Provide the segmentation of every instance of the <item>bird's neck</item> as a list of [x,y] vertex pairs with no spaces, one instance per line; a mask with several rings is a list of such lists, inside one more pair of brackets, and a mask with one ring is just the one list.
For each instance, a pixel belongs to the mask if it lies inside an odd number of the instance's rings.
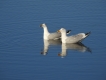
[[67,37],[65,32],[62,33],[62,38],[66,38]]
[[62,42],[65,43],[65,39],[67,38],[66,32],[63,32],[61,36],[62,38]]
[[47,39],[48,35],[50,34],[46,26],[44,29],[44,39]]
[[44,29],[44,34],[48,34],[49,32],[46,26]]

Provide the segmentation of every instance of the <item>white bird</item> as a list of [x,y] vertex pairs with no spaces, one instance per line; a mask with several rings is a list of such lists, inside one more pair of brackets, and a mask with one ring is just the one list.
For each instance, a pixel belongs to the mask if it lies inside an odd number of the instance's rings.
[[[49,32],[47,27],[45,23],[44,23],[40,25],[41,28],[42,26],[44,30],[43,39],[48,40],[54,39],[52,40],[59,39],[61,37],[61,33],[56,32],[52,33]],[[67,34],[69,34],[71,30],[69,30],[68,29]]]
[[76,43],[80,42],[88,36],[89,36],[90,32],[86,33],[80,33],[75,35],[69,36],[66,35],[66,29],[62,28],[59,30],[57,31],[61,33],[62,43]]

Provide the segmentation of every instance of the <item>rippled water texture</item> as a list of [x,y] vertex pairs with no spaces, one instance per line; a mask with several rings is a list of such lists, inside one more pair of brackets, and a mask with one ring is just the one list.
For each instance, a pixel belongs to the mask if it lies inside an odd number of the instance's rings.
[[[61,1],[63,0],[51,0],[53,1],[47,0],[3,0],[1,1],[0,2],[0,80],[106,80],[106,44],[105,46],[106,40],[106,1],[104,0],[67,0]],[[91,34],[81,43],[83,44],[63,44],[59,41],[49,40],[50,41],[43,40],[43,29],[39,25],[43,23],[45,23],[48,27],[49,32],[54,32],[58,30],[62,27],[67,29],[68,30],[72,30],[70,34],[69,35],[77,34],[78,33],[83,32],[87,32],[91,31]]]

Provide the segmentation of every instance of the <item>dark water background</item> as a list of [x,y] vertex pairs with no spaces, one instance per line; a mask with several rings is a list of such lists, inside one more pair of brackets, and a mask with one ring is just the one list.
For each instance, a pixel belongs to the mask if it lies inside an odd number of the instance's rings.
[[[104,0],[51,0],[53,1],[47,0],[1,0],[0,3],[0,80],[67,80],[106,80],[106,39],[106,1]],[[82,32],[87,32],[91,31],[91,35],[83,41],[83,44],[92,51],[92,53],[88,51],[83,51],[75,49],[67,49],[67,55],[64,56],[64,58],[59,56],[59,52],[60,54],[62,50],[62,46],[61,43],[49,44],[48,50],[47,54],[43,55],[41,54],[44,47],[43,39],[42,37],[43,33],[43,29],[38,26],[42,23],[46,23],[50,32],[54,32],[62,27],[72,30],[71,34],[76,34]]]

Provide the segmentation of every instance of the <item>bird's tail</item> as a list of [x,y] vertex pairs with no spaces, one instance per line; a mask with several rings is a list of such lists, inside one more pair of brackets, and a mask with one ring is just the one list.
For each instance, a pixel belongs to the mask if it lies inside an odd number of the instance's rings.
[[82,40],[83,40],[91,34],[91,32],[87,32],[89,33],[85,33],[85,38],[84,38],[78,42],[82,42]]
[[90,35],[92,33],[90,32],[86,33],[85,32],[86,37]]
[[67,30],[66,34],[67,33],[68,35],[71,31],[72,30]]

